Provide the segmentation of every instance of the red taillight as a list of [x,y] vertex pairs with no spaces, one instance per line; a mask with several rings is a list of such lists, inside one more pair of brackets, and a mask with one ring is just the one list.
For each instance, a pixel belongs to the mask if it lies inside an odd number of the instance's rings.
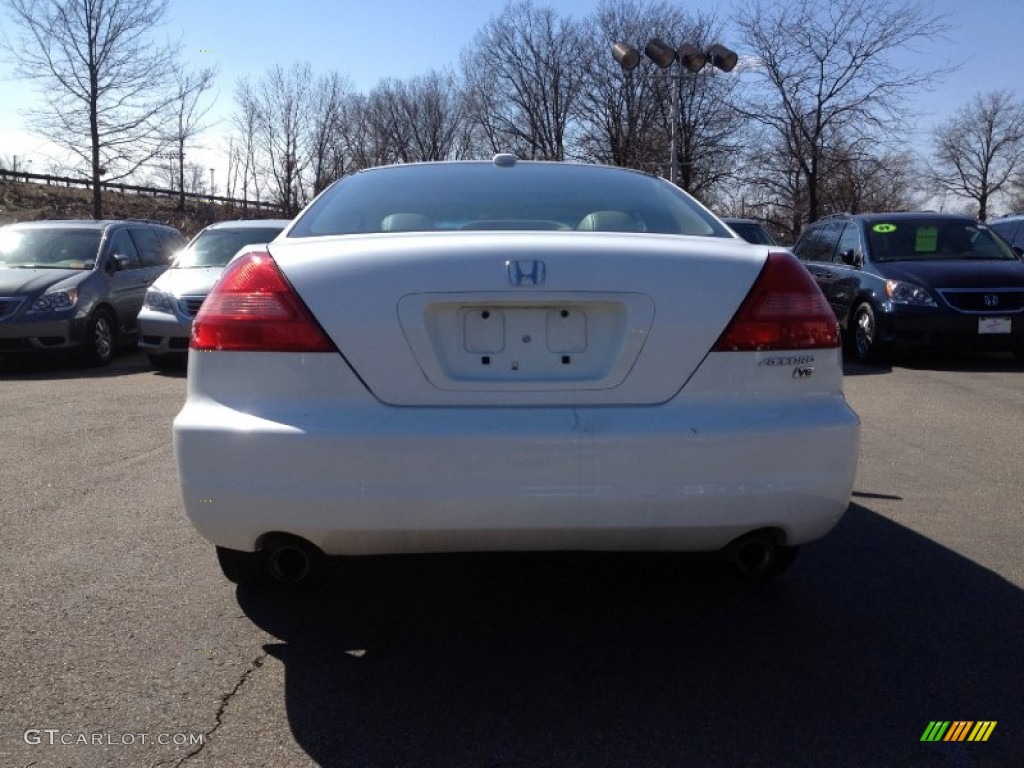
[[225,269],[210,295],[206,298],[193,322],[190,347],[197,350],[311,352],[333,352],[337,350],[282,273],[267,251],[251,251],[231,262]]
[[774,252],[769,254],[761,273],[734,317],[713,348],[717,351],[783,350],[837,347],[841,341],[838,322],[829,304],[809,273],[790,253]]

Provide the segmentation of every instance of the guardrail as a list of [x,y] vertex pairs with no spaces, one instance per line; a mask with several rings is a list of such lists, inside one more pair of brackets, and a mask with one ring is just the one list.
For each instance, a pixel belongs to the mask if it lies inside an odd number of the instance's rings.
[[[92,181],[88,179],[39,174],[4,169],[0,167],[0,180],[20,181],[50,185],[59,185],[92,188]],[[278,211],[282,210],[282,206],[264,201],[256,201],[218,196],[209,196],[186,192],[184,198],[200,203],[239,205],[246,209],[252,206],[258,213],[262,208]],[[123,195],[130,192],[134,194],[171,197],[176,198],[180,196],[180,192],[159,188],[139,186],[121,183],[100,181],[100,186],[105,190],[116,191]]]

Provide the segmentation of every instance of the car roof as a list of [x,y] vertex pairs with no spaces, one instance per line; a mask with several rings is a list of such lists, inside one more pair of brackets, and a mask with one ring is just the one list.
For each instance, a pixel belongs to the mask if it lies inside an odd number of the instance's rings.
[[92,219],[62,220],[52,219],[27,222],[18,222],[6,226],[22,229],[94,229],[101,230],[114,225],[131,224],[155,226],[172,229],[169,225],[154,221],[139,219],[123,219],[101,220]]
[[203,230],[234,229],[250,229],[257,228],[278,227],[283,228],[291,223],[292,219],[238,219],[240,220],[222,221],[209,225]]
[[730,223],[756,224],[760,225],[762,223],[753,219],[737,217],[722,217],[723,222]]
[[854,219],[869,222],[912,220],[918,221],[925,220],[947,221],[954,220],[969,222],[978,222],[976,218],[964,214],[929,211],[895,211],[893,212],[869,212],[853,214],[837,214],[819,219],[812,224],[816,225],[832,221],[841,221]]
[[490,160],[455,160],[414,162],[375,166],[357,171],[355,175],[379,172],[401,172],[401,170],[428,167],[435,168],[481,166],[488,166],[509,169],[519,166],[535,168],[588,169],[583,172],[620,172],[658,178],[656,175],[642,170],[605,164],[570,161],[536,160],[521,160],[512,155],[500,153]]

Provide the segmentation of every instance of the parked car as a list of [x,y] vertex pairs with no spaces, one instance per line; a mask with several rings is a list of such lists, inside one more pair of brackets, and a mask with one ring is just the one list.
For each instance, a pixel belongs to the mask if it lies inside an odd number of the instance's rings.
[[285,219],[264,220],[240,220],[215,223],[201,230],[176,257],[171,267],[146,292],[144,306],[139,316],[140,337],[139,346],[147,355],[154,368],[164,370],[185,362],[193,317],[232,257],[247,245],[258,245],[273,240],[290,221]]
[[235,583],[300,582],[328,556],[424,552],[516,550],[720,550],[743,573],[761,578],[784,570],[800,545],[827,534],[848,507],[858,452],[859,421],[843,397],[838,324],[818,288],[791,253],[745,243],[696,201],[667,181],[637,171],[568,163],[521,162],[502,154],[490,161],[404,164],[347,175],[323,193],[269,246],[244,253],[229,265],[193,321],[186,401],[172,428],[184,510],[200,533],[215,545],[223,573]]
[[1006,240],[1010,245],[1016,249],[1019,256],[1024,252],[1024,214],[1012,214],[988,221],[989,227]]
[[805,264],[830,302],[856,358],[865,362],[885,361],[904,347],[922,347],[1008,350],[1024,358],[1024,263],[989,227],[970,217],[924,211],[920,213],[877,213],[833,216],[814,223],[803,232],[792,250]]
[[752,219],[727,217],[722,219],[734,232],[745,240],[751,243],[765,245],[778,245],[776,239],[766,230],[762,224]]
[[118,345],[136,338],[137,319],[147,287],[167,268],[171,254],[186,243],[179,231],[156,222],[141,220],[68,220],[12,224],[0,228],[0,354],[46,351],[72,350],[83,365],[104,365],[111,360]]

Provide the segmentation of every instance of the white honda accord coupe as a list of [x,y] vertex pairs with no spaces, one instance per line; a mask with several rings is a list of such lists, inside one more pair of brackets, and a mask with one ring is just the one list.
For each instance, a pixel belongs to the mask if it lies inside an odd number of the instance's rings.
[[214,545],[226,577],[241,584],[302,581],[333,555],[512,550],[716,551],[753,578],[774,575],[791,564],[798,546],[829,533],[848,506],[858,455],[859,421],[843,396],[839,332],[835,316],[809,274],[787,251],[745,243],[690,196],[658,177],[623,169],[579,164],[526,162],[502,154],[487,162],[422,163],[369,169],[344,178],[319,195],[270,246],[241,255],[227,268],[192,324],[186,403],[174,422],[174,443],[184,507],[197,530]]

